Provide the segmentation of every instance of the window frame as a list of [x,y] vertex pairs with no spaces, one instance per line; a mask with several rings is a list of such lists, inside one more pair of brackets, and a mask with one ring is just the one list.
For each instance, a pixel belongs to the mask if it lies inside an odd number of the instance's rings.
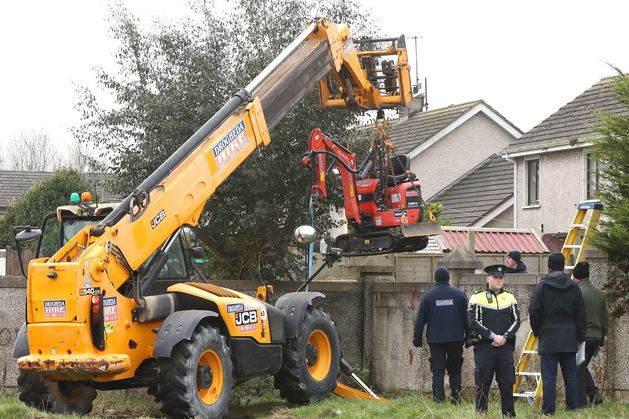
[[[536,207],[540,206],[540,184],[539,180],[540,164],[540,157],[535,157],[537,158],[525,159],[524,163],[525,177],[525,197],[526,207]],[[534,200],[531,199],[531,163],[536,163],[535,181],[535,185],[536,199]]]

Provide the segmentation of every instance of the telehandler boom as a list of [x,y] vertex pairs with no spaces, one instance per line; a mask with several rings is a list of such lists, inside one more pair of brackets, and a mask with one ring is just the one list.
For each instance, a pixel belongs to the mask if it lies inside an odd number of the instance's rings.
[[[166,415],[173,417],[221,417],[227,413],[233,382],[271,373],[282,396],[293,403],[306,403],[315,398],[327,397],[335,386],[340,367],[340,342],[331,318],[311,302],[322,293],[298,292],[283,295],[274,306],[247,295],[212,284],[180,281],[168,287],[165,293],[150,296],[144,292],[155,282],[180,239],[183,228],[196,226],[205,203],[222,182],[257,148],[270,144],[269,132],[296,103],[318,84],[321,106],[326,109],[343,108],[362,110],[406,106],[412,97],[404,37],[359,42],[352,40],[348,27],[321,19],[314,21],[246,87],[239,92],[98,224],[84,227],[53,255],[33,260],[28,267],[27,318],[13,350],[20,370],[21,400],[40,409],[83,414],[90,412],[97,390],[147,386]],[[382,49],[365,49],[378,44],[388,45]]]

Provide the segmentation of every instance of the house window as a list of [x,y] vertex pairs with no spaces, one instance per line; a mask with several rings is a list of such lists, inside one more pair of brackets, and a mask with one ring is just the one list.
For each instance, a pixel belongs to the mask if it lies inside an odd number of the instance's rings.
[[526,163],[527,193],[527,205],[539,205],[539,159],[534,160],[528,160]]
[[597,198],[597,194],[598,190],[600,173],[599,162],[591,154],[587,154],[587,161],[586,166],[587,174],[586,178],[587,180],[586,191],[586,195],[587,199],[593,199]]

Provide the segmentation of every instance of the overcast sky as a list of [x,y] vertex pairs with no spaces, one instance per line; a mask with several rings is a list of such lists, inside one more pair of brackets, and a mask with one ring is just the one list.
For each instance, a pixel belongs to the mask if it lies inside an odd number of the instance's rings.
[[[629,2],[621,0],[575,1],[552,0],[404,1],[361,0],[366,7],[370,7],[380,26],[382,35],[392,36],[406,34],[414,81],[415,77],[415,48],[411,36],[419,36],[419,75],[422,82],[427,77],[430,109],[479,99],[483,99],[523,131],[527,131],[603,77],[615,74],[607,62],[629,71],[629,26],[626,21],[629,14]],[[68,128],[79,123],[79,115],[73,108],[77,100],[73,84],[94,85],[94,67],[111,67],[116,44],[109,38],[108,2],[101,0],[22,0],[0,2],[0,146],[17,134],[34,130],[47,133],[64,152],[72,141]],[[184,0],[128,1],[128,8],[147,24],[154,20],[175,20],[188,10]]]

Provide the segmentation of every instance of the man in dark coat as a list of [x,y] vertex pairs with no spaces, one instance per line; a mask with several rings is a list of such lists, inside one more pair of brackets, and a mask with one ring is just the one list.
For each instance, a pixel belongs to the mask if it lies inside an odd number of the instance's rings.
[[436,285],[423,296],[417,314],[414,327],[413,346],[418,347],[422,346],[423,327],[427,324],[426,337],[430,350],[430,366],[432,374],[432,385],[433,399],[437,402],[445,402],[444,379],[446,369],[448,373],[453,404],[460,404],[462,387],[461,372],[463,361],[463,348],[465,337],[469,330],[466,316],[467,298],[463,292],[449,285],[449,273],[446,268],[440,267],[435,272]]
[[531,298],[529,309],[529,316],[532,331],[538,339],[538,352],[540,356],[543,387],[543,395],[542,414],[551,414],[555,413],[557,364],[561,365],[564,380],[566,396],[566,409],[572,410],[580,407],[578,392],[576,370],[576,359],[575,355],[581,342],[585,341],[586,335],[586,312],[583,298],[578,286],[568,275],[563,272],[565,261],[563,254],[559,253],[553,253],[549,256],[548,263],[549,272],[537,285]]
[[605,293],[591,283],[589,278],[590,274],[589,266],[589,262],[580,262],[574,267],[573,276],[577,282],[583,296],[586,310],[586,318],[587,326],[585,350],[585,361],[577,367],[577,376],[579,387],[579,396],[581,405],[586,407],[588,403],[596,404],[600,404],[603,400],[590,372],[588,366],[592,358],[598,354],[606,336],[608,328],[608,313]]
[[505,258],[505,264],[507,267],[506,273],[527,273],[527,267],[521,259],[521,255],[519,251],[510,251]]

